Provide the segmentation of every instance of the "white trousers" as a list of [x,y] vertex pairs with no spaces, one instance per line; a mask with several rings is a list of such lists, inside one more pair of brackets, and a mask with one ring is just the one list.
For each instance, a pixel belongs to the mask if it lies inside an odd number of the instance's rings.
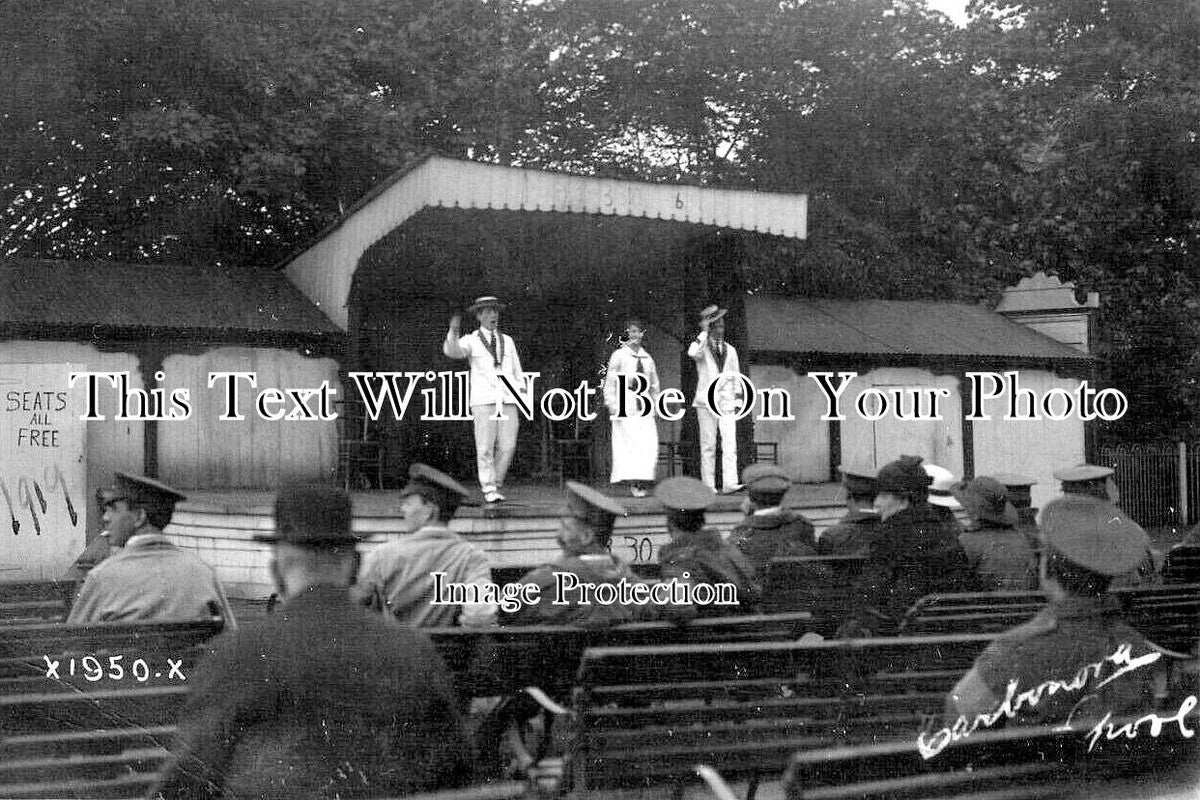
[[519,421],[519,412],[516,404],[505,404],[501,407],[506,418],[501,420],[492,419],[495,413],[495,404],[472,406],[479,482],[483,493],[498,491],[502,487],[515,450]]
[[720,436],[722,453],[722,487],[727,489],[738,484],[736,433],[736,421],[732,415],[718,416],[706,406],[696,406],[699,426],[701,473],[702,481],[709,487],[716,490],[715,477],[715,466],[718,432]]

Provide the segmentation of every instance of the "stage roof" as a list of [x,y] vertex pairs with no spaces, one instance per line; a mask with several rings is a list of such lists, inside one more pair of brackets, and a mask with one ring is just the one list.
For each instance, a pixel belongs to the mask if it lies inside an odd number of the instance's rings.
[[346,215],[303,251],[286,262],[286,276],[342,330],[348,328],[348,303],[353,277],[360,258],[369,247],[424,208],[433,207],[551,212],[644,218],[750,231],[801,239],[806,237],[807,195],[710,188],[672,183],[656,184],[493,165],[431,156],[392,176],[351,208]]
[[55,329],[101,326],[111,329],[170,329],[228,334],[244,333],[251,338],[260,335],[311,337],[340,336],[340,331],[297,289],[279,273],[178,266],[148,265],[90,261],[44,260],[12,258],[0,260],[0,327],[36,332]]
[[985,358],[1030,361],[1092,362],[1092,357],[983,307],[963,304],[916,301],[806,299],[770,297],[749,297],[746,306],[750,349],[760,353],[806,353],[898,358],[908,357]]

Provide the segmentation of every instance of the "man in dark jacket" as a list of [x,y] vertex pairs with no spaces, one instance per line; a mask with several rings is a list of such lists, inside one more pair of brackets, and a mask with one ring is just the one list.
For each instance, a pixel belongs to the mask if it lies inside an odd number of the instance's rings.
[[718,604],[697,606],[697,611],[706,617],[758,612],[761,601],[761,591],[754,568],[738,548],[726,542],[716,530],[705,527],[705,511],[716,499],[715,492],[693,477],[679,476],[666,479],[658,484],[654,492],[656,499],[665,507],[668,528],[672,541],[661,548],[659,555],[664,580],[672,579],[715,587],[732,588],[738,598],[735,606]]
[[181,724],[179,749],[153,795],[168,798],[341,798],[392,796],[461,785],[469,781],[472,758],[445,666],[427,638],[413,630],[392,626],[353,603],[349,591],[358,567],[348,494],[325,486],[281,490],[275,506],[277,536],[255,537],[275,544],[271,570],[285,603],[279,612],[222,640],[199,670]]
[[783,507],[783,500],[792,483],[784,471],[777,466],[769,464],[752,464],[743,471],[742,482],[749,494],[745,505],[746,517],[731,531],[729,539],[748,559],[760,578],[764,577],[772,559],[778,557],[816,555],[815,529],[802,515]]
[[833,526],[825,530],[820,536],[817,543],[818,553],[822,555],[867,555],[880,519],[874,508],[874,502],[878,492],[875,469],[855,466],[839,466],[846,498],[847,513]]
[[894,631],[907,609],[917,600],[930,593],[974,591],[979,584],[971,570],[956,530],[950,528],[928,505],[928,488],[932,480],[922,467],[920,457],[903,456],[879,470],[876,507],[881,519],[865,568],[856,589],[850,616],[838,631],[843,637],[881,634]]
[[[561,515],[558,542],[562,550],[561,557],[553,563],[541,566],[526,574],[520,582],[538,586],[537,602],[523,606],[508,619],[512,625],[575,625],[587,627],[603,627],[632,621],[649,621],[665,618],[681,621],[695,616],[691,606],[683,604],[658,603],[642,594],[640,598],[634,596],[634,588],[648,583],[637,577],[628,565],[610,552],[611,538],[616,518],[627,514],[622,504],[592,488],[569,480],[566,484],[566,501]],[[607,597],[607,593],[623,585],[627,588],[629,602]],[[643,587],[636,592],[647,592]]]
[[1035,589],[1038,585],[1037,556],[1018,527],[1019,514],[1009,500],[1006,489],[998,480],[988,476],[981,476],[954,487],[953,493],[967,511],[970,523],[959,539],[984,589],[990,591],[994,590],[1015,591]]

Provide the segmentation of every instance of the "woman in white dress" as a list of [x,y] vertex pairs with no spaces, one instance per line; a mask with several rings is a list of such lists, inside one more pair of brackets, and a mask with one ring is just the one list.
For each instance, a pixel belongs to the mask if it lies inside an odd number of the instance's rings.
[[[654,360],[641,345],[647,327],[640,319],[629,319],[621,346],[614,352],[609,361],[604,384],[604,397],[612,422],[612,464],[611,483],[628,482],[633,497],[645,497],[648,492],[647,487],[654,482],[658,451],[658,432],[653,409],[647,416],[637,416],[639,404],[633,394],[637,374],[644,376],[648,383],[644,394],[654,400],[660,391],[659,379]],[[618,375],[624,375],[627,388],[625,418],[619,418]]]

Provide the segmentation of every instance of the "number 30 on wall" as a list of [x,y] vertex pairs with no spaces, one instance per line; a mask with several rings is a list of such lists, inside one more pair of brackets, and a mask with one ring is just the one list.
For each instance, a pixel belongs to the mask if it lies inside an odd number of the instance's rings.
[[654,555],[654,546],[652,541],[648,536],[636,537],[627,535],[623,537],[632,553],[632,563],[649,563]]

